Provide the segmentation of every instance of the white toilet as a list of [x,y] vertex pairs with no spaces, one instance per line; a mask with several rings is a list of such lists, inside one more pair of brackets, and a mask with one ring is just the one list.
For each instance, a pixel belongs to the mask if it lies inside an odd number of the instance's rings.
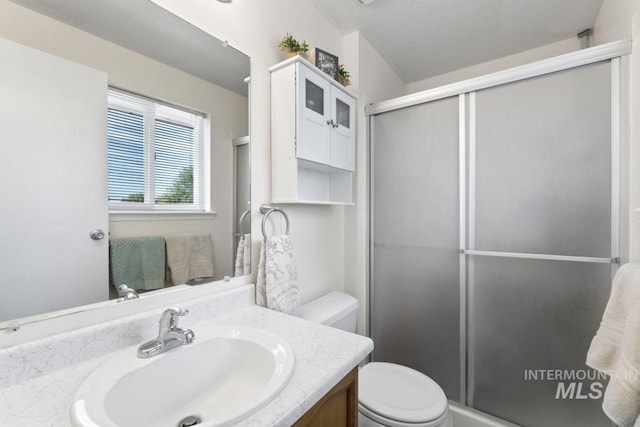
[[[359,372],[359,427],[383,426],[396,427],[451,427],[452,423],[445,394],[438,384],[426,375],[407,367],[391,363],[373,362],[362,367]],[[332,292],[297,308],[296,315],[305,319],[355,333],[358,305],[357,300],[351,296],[338,292]]]

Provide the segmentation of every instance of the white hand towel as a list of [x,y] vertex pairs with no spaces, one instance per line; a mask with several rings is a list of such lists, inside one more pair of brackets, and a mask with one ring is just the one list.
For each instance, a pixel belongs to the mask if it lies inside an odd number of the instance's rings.
[[285,313],[292,313],[299,305],[299,291],[297,281],[297,273],[293,251],[293,244],[287,235],[280,236],[269,236],[263,242],[259,261],[256,291],[256,304]]
[[213,277],[214,272],[213,259],[213,246],[210,234],[182,234],[184,235],[171,236],[166,238],[167,248],[167,259],[174,285],[186,283],[189,280],[193,279]]
[[606,415],[619,426],[632,426],[640,414],[640,265],[634,264],[624,264],[617,272],[613,281],[610,298],[607,304],[600,327],[592,341],[587,357],[587,365],[610,376],[611,378],[605,391],[603,402],[603,409]]
[[244,275],[251,274],[251,234],[245,234],[244,236],[243,245],[244,249],[243,250],[243,271]]
[[239,239],[235,263],[235,277],[250,274],[250,254],[251,256],[250,250],[251,234],[244,234]]

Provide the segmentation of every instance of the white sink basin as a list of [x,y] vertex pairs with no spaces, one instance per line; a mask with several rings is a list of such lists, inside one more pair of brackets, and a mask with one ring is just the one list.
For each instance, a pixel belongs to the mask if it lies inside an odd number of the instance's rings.
[[194,328],[196,339],[192,344],[184,345],[148,359],[141,359],[136,356],[136,348],[129,348],[119,352],[87,378],[77,391],[71,411],[72,424],[77,427],[138,427],[142,426],[167,427],[178,427],[181,421],[190,416],[197,416],[201,421],[200,426],[204,427],[232,425],[254,413],[271,401],[284,387],[290,379],[295,363],[293,350],[281,337],[263,330],[246,327],[210,327],[204,332]]

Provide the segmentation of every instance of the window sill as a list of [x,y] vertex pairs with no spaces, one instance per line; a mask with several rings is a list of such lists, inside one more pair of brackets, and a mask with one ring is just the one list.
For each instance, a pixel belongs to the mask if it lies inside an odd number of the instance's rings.
[[210,220],[214,218],[216,214],[216,211],[202,212],[192,212],[170,211],[109,211],[109,221],[112,222],[137,221],[168,221],[191,220]]

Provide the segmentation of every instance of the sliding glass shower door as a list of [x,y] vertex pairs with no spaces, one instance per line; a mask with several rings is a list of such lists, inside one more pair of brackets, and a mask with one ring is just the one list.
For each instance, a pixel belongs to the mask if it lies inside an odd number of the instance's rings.
[[458,356],[459,350],[459,183],[459,100],[455,97],[391,112],[375,117],[375,143],[372,166],[375,182],[373,227],[376,231],[374,272],[376,283],[372,309],[376,322],[372,337],[376,345],[376,359],[403,364],[427,373],[442,386],[448,396],[458,396],[460,373]]
[[509,421],[526,426],[610,426],[600,407],[606,382],[583,364],[609,295],[611,279],[619,261],[620,211],[618,117],[615,113],[619,86],[619,59],[613,59],[559,71],[373,115],[371,119],[372,239],[371,333],[375,343],[374,360],[406,364],[429,375],[442,386],[448,398]]
[[[479,91],[471,100],[470,110],[475,124],[470,134],[469,252],[468,300],[469,316],[468,356],[469,360],[468,403],[480,410],[527,426],[607,426],[607,420],[600,408],[601,400],[588,398],[594,380],[581,382],[581,396],[562,394],[572,381],[578,387],[578,379],[525,377],[531,371],[586,371],[586,354],[608,297],[611,282],[612,222],[611,64],[604,62]],[[563,387],[558,396],[558,383],[567,383]]]

